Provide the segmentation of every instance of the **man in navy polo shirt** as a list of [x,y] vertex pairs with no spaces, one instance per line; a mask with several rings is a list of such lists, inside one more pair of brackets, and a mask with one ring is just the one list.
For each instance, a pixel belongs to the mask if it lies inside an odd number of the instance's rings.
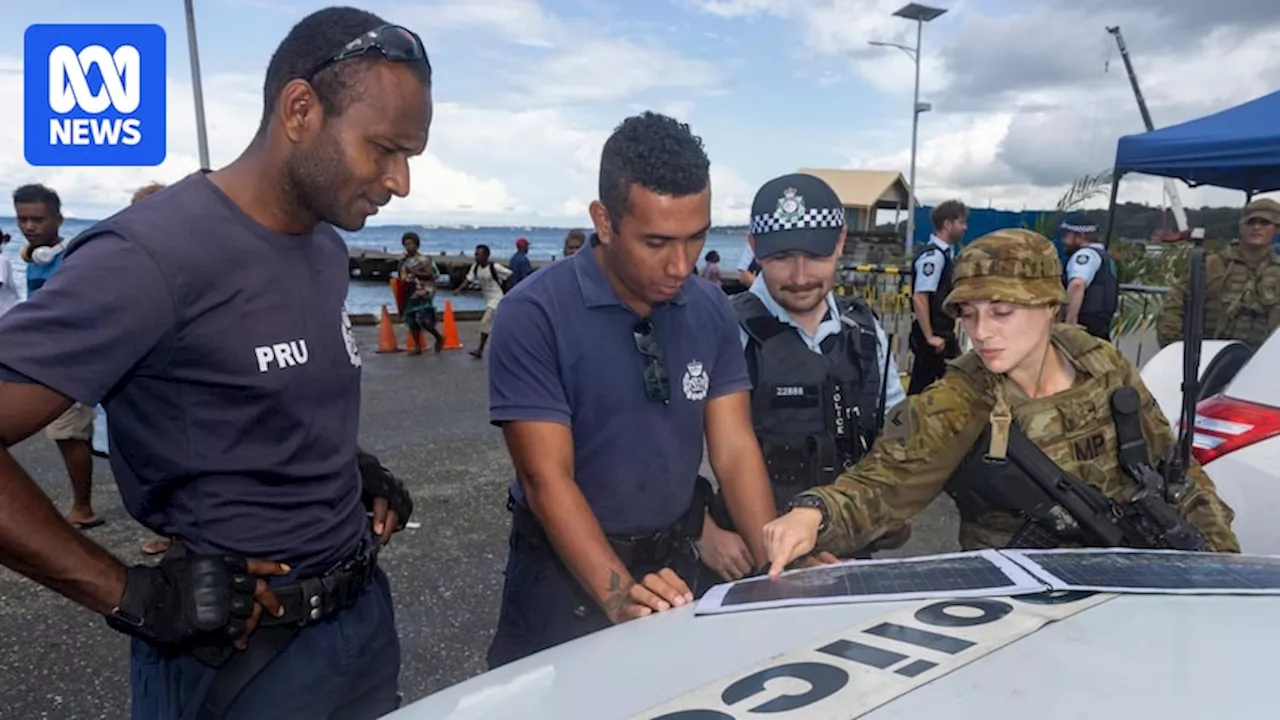
[[721,289],[693,274],[710,226],[709,162],[698,138],[674,119],[648,112],[625,120],[604,144],[599,179],[599,199],[589,206],[595,230],[584,250],[529,277],[506,297],[494,327],[490,352],[490,420],[502,428],[518,477],[512,488],[513,527],[498,627],[487,657],[492,668],[617,623],[690,603],[694,595],[687,582],[700,568],[689,549],[702,533],[710,487],[697,479],[705,436],[710,459],[728,506],[758,568],[764,563],[761,529],[775,514],[764,463],[751,426],[748,373],[731,304]]
[[[34,297],[0,319],[0,562],[105,616],[111,627],[131,635],[132,716],[138,720],[189,718],[376,718],[398,706],[399,645],[387,576],[377,567],[377,550],[411,511],[403,492],[374,459],[357,451],[361,363],[343,306],[349,280],[345,243],[332,226],[358,231],[378,206],[409,191],[408,158],[424,152],[431,115],[430,66],[418,36],[361,10],[330,8],[310,15],[294,27],[269,61],[261,129],[243,155],[222,170],[194,174],[87,230],[71,244],[61,268]],[[127,510],[145,526],[174,541],[160,564],[127,567],[66,523],[8,451],[74,402],[105,405],[110,418],[111,464]]]

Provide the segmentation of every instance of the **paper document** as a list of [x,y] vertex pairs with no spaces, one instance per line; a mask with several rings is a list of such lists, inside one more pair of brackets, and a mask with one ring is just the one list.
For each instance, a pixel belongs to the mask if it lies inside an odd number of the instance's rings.
[[865,602],[887,602],[922,599],[1009,596],[1045,592],[1045,584],[997,551],[984,550],[919,557],[872,560],[853,560],[825,566],[787,571],[776,579],[763,576],[714,586],[698,601],[695,612],[700,615],[794,606]]

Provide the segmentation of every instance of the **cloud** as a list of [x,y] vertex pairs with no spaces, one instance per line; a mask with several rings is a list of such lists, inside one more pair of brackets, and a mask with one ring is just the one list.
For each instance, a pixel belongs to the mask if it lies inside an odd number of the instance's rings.
[[[614,36],[591,29],[584,21],[561,18],[531,0],[446,0],[434,3],[401,4],[386,16],[471,52],[466,60],[452,60],[451,67],[474,62],[476,52],[508,57],[508,62],[470,72],[487,83],[478,94],[459,100],[439,89],[428,152],[411,162],[411,195],[393,201],[372,220],[376,223],[435,223],[580,225],[586,222],[587,206],[595,196],[600,149],[610,130],[627,114],[651,107],[682,118],[695,111],[699,93],[720,91],[726,80],[710,62],[685,57],[667,48],[660,39],[642,35]],[[18,152],[0,157],[0,177],[11,187],[24,182],[43,181],[61,192],[68,216],[103,217],[126,205],[134,189],[151,181],[172,182],[199,168],[191,87],[184,77],[185,68],[173,67],[168,80],[169,157],[157,168],[31,168]],[[211,72],[205,68],[204,91],[212,166],[220,167],[232,161],[252,139],[261,113],[261,77]],[[0,118],[0,142],[13,149],[22,147],[22,58],[0,55],[0,96],[15,100]],[[715,211],[729,221],[739,221],[748,187],[737,174],[717,161],[713,180]],[[466,34],[480,34],[486,46]]]
[[[661,37],[632,32],[625,38],[601,29],[599,21],[562,17],[546,10],[534,0],[443,0],[432,4],[417,3],[400,7],[395,15],[413,27],[421,27],[425,38],[446,47],[458,41],[457,32],[474,33],[461,41],[490,43],[496,38],[524,46],[524,51],[513,57],[499,52],[487,69],[486,87],[494,91],[485,102],[515,107],[600,103],[622,100],[654,89],[665,94],[686,90],[709,94],[718,92],[726,78],[716,64],[686,56],[665,46]],[[654,27],[652,23],[629,23],[629,28]]]
[[[957,196],[1010,208],[1052,205],[1075,178],[1107,169],[1113,162],[1117,138],[1145,129],[1115,39],[1105,28],[1119,24],[1156,127],[1168,126],[1215,112],[1275,90],[1275,78],[1280,76],[1280,18],[1271,4],[1254,0],[1131,0],[1120,7],[1110,0],[1025,0],[1016,4],[973,2],[954,3],[947,14],[926,26],[921,74],[921,99],[934,107],[921,116],[917,166],[918,194],[925,203]],[[892,16],[902,0],[810,0],[804,4],[774,0],[682,0],[687,7],[717,17],[751,22],[762,18],[793,23],[810,54],[853,73],[906,108],[896,133],[882,128],[854,130],[840,145],[847,149],[846,167],[910,167],[910,97],[915,63],[898,49],[867,46],[868,39],[914,45],[914,24]],[[1159,203],[1162,195],[1161,180],[1131,176],[1121,185],[1121,199]],[[1241,193],[1214,189],[1191,190],[1178,184],[1185,204],[1240,204]]]

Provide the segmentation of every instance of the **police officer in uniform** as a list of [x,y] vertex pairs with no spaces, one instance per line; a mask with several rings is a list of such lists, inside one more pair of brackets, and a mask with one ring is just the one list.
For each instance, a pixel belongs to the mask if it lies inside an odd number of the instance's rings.
[[931,213],[933,232],[928,243],[915,254],[912,266],[912,302],[914,318],[908,342],[913,355],[908,395],[918,394],[944,374],[947,360],[957,357],[960,351],[958,340],[954,331],[954,320],[942,309],[942,301],[950,291],[951,287],[956,245],[962,240],[967,229],[967,209],[959,200],[948,200],[935,207]]
[[[86,230],[69,246],[62,267],[37,295],[0,320],[0,562],[103,616],[111,627],[131,636],[132,717],[141,720],[236,718],[376,718],[397,708],[400,655],[390,588],[376,555],[412,511],[403,487],[372,457],[357,451],[361,362],[344,308],[349,280],[346,244],[333,226],[358,231],[379,204],[409,191],[408,158],[424,151],[431,117],[430,66],[418,36],[361,10],[329,7],[306,17],[291,30],[269,62],[262,129],[239,159],[215,172],[197,172]],[[159,564],[127,566],[66,523],[8,450],[75,402],[105,406],[110,416],[111,464],[126,508],[135,519],[173,542]]]
[[[1133,366],[1111,345],[1077,327],[1054,322],[1065,298],[1058,255],[1047,238],[1028,230],[1012,229],[993,232],[968,246],[955,262],[955,287],[945,300],[946,311],[959,319],[975,347],[950,366],[945,378],[890,411],[883,434],[869,454],[830,485],[813,489],[792,500],[792,511],[765,527],[772,574],[777,574],[790,560],[816,548],[838,554],[859,547],[924,509],[944,490],[956,500],[961,522],[959,542],[967,550],[1021,545],[1024,538],[1035,538],[1041,547],[1082,542],[1076,528],[1060,516],[1011,502],[1011,488],[1025,488],[1031,480],[1010,456],[1028,457],[1028,451],[1106,496],[1119,501],[1134,493],[1136,478],[1163,458],[1174,443],[1173,432]],[[1159,498],[1203,538],[1204,549],[1239,553],[1239,544],[1231,528],[1234,513],[1217,495],[1213,483],[1193,460],[1176,492]],[[1117,437],[1128,437],[1123,451]]]
[[[828,484],[865,454],[878,434],[883,413],[906,397],[884,331],[871,309],[859,298],[834,294],[833,288],[846,237],[845,212],[837,194],[824,180],[801,172],[769,180],[756,194],[752,207],[748,240],[762,270],[747,291],[733,296],[752,383],[752,421],[770,474],[777,511],[784,512],[791,497],[811,487]],[[737,579],[753,569],[739,562],[720,574],[727,580]],[[906,531],[895,538],[901,544],[908,537]],[[717,525],[728,521],[717,513]]]
[[1067,298],[1064,320],[1067,324],[1079,324],[1092,335],[1107,341],[1111,340],[1111,323],[1118,306],[1119,283],[1114,262],[1103,245],[1097,241],[1099,225],[1087,212],[1068,214],[1059,225],[1063,244],[1069,253],[1063,277]]
[[[1280,324],[1280,257],[1275,252],[1275,240],[1280,224],[1280,203],[1266,197],[1249,202],[1242,215],[1240,241],[1208,256],[1205,261],[1204,340],[1237,340],[1256,350]],[[1157,324],[1158,342],[1162,347],[1183,338],[1184,301],[1188,280],[1184,279],[1168,295]]]
[[509,504],[513,519],[499,621],[487,658],[492,668],[623,621],[691,603],[696,591],[688,583],[701,567],[692,553],[706,525],[710,486],[697,478],[705,447],[734,521],[757,568],[764,564],[762,526],[775,516],[764,463],[751,430],[750,381],[731,304],[721,288],[693,273],[711,224],[709,163],[700,140],[675,119],[649,112],[625,120],[607,140],[602,151],[598,199],[589,207],[595,230],[583,250],[532,275],[508,294],[495,321],[490,350],[490,417],[502,429],[516,472]]

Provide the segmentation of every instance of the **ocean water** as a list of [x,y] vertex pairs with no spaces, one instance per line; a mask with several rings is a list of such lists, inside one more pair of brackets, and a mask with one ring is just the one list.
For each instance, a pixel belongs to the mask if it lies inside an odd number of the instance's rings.
[[[350,247],[390,252],[401,252],[400,238],[405,231],[416,231],[422,239],[422,251],[427,254],[460,254],[471,255],[478,244],[489,245],[494,257],[504,264],[514,251],[516,238],[523,237],[529,240],[529,256],[535,260],[547,260],[560,257],[567,228],[488,227],[472,228],[444,228],[404,225],[369,226],[356,233],[342,233]],[[387,281],[364,281],[352,280],[346,302],[350,313],[378,313],[383,304],[394,310],[394,302]],[[25,242],[12,217],[0,217],[0,230],[10,235],[12,241],[2,247],[3,256],[9,259],[14,269],[20,295],[25,298],[25,264],[19,259],[19,250]],[[732,273],[746,241],[741,234],[713,234],[708,238],[704,253],[713,249],[720,253],[722,271]],[[455,297],[450,291],[442,291],[438,296],[437,306],[442,307],[445,300],[452,300],[455,310],[483,308],[483,302],[477,292]],[[92,221],[68,219],[63,224],[63,237],[70,238],[92,225]]]

